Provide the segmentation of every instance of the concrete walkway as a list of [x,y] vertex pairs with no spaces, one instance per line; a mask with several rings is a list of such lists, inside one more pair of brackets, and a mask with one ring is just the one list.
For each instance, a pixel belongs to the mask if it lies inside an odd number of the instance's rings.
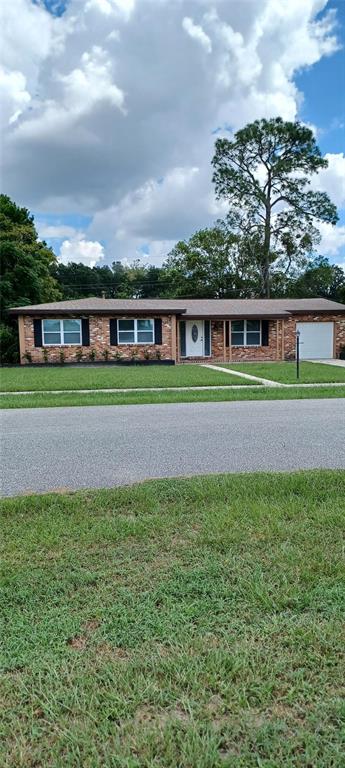
[[[309,383],[283,384],[280,382],[269,381],[269,383],[263,383],[256,386],[252,384],[244,385],[225,385],[193,386],[189,387],[183,386],[179,387],[149,388],[139,388],[85,389],[47,390],[15,391],[4,391],[0,392],[0,397],[3,396],[37,395],[42,394],[48,395],[59,394],[73,394],[114,393],[118,394],[123,393],[141,393],[150,392],[154,393],[167,392],[203,391],[224,390],[250,390],[255,391],[265,389],[267,386],[279,388],[305,388],[334,387],[345,386],[345,382],[323,383]],[[258,379],[258,381],[267,381]]]
[[324,365],[331,365],[339,367],[345,367],[345,360],[337,359],[326,359],[328,360],[323,359],[315,360],[314,359],[307,362],[326,364]]
[[253,389],[253,384],[237,385],[215,385],[193,386],[167,387],[152,387],[108,388],[86,389],[43,390],[13,391],[14,392],[6,391],[0,392],[0,395],[23,395],[44,394],[83,393],[95,393],[99,392],[108,393],[132,393],[177,391],[201,391],[224,390],[230,390]]
[[285,384],[280,382],[276,382],[265,378],[259,377],[241,372],[237,371],[233,369],[223,367],[210,364],[203,364],[203,367],[227,373],[232,376],[233,375],[260,383],[266,386],[283,387],[288,386]]

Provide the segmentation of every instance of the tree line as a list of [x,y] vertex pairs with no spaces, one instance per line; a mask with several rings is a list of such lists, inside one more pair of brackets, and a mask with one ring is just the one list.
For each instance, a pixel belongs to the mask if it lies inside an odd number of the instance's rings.
[[103,295],[109,298],[187,298],[322,297],[345,302],[345,272],[316,252],[320,241],[318,222],[337,223],[337,210],[326,193],[313,191],[310,187],[311,176],[327,165],[310,130],[298,123],[290,123],[277,119],[254,122],[236,133],[232,141],[223,138],[216,141],[213,162],[216,197],[227,202],[228,212],[224,220],[216,221],[213,227],[199,230],[187,240],[178,241],[161,266],[144,265],[138,259],[128,266],[117,260],[110,265],[90,267],[73,262],[66,265],[59,263],[52,249],[38,239],[33,217],[26,208],[20,207],[6,195],[0,195],[1,315],[0,320],[0,342],[3,363],[18,360],[18,345],[16,325],[7,314],[10,306]]

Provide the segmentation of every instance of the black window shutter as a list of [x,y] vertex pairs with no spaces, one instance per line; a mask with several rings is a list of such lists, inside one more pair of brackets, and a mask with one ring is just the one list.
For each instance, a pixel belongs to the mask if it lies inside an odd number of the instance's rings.
[[89,323],[89,319],[87,318],[82,318],[82,346],[89,346],[90,344]]
[[155,344],[160,345],[162,344],[162,322],[161,318],[156,318],[154,321],[154,334]]
[[205,341],[204,348],[205,356],[210,356],[210,320],[205,320],[204,323],[204,329]]
[[228,348],[230,345],[229,332],[229,321],[226,321],[225,326],[225,346]]
[[262,346],[268,346],[269,344],[269,321],[265,319],[263,320],[262,321]]
[[117,323],[117,319],[110,319],[109,323],[110,337],[110,345],[113,346],[117,346],[118,344]]
[[42,323],[41,319],[34,319],[33,323],[34,327],[34,346],[37,347],[41,347],[43,346],[42,339]]
[[180,321],[179,325],[180,333],[180,353],[182,357],[186,356],[186,326],[185,321]]

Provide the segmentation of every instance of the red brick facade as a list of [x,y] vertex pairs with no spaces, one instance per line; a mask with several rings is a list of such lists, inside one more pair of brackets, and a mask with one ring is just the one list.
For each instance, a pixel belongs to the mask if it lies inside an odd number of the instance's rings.
[[[160,316],[162,323],[162,344],[119,345],[111,347],[109,316],[101,315],[90,315],[89,320],[90,346],[65,345],[61,346],[36,347],[34,340],[34,316],[19,316],[20,355],[22,363],[66,363],[114,360],[121,358],[152,359],[172,359],[178,362],[188,361],[180,353],[178,321],[174,315]],[[283,319],[269,319],[268,345],[256,347],[236,347],[226,346],[225,320],[211,320],[211,356],[200,360],[220,362],[294,360],[296,322],[334,322],[334,356],[339,357],[340,351],[345,345],[345,313],[338,314],[296,314]],[[231,320],[229,336],[231,340]],[[192,362],[197,358],[190,358]]]
[[[90,315],[89,322],[90,346],[67,345],[59,346],[35,347],[34,338],[34,318],[30,316],[24,316],[24,348],[21,340],[21,362],[25,364],[29,362],[38,363],[61,363],[61,352],[66,363],[87,362],[110,360],[115,360],[121,358],[154,359],[173,359],[173,329],[175,321],[175,316],[161,317],[162,323],[162,345],[150,344],[135,344],[111,346],[110,341],[110,330],[109,317]],[[121,319],[126,319],[123,315]]]
[[334,347],[333,356],[338,358],[342,348],[345,347],[345,313],[342,315],[322,314],[318,315],[314,314],[310,315],[303,314],[290,317],[284,321],[284,359],[289,360],[294,359],[295,355],[295,340],[296,322],[334,322]]

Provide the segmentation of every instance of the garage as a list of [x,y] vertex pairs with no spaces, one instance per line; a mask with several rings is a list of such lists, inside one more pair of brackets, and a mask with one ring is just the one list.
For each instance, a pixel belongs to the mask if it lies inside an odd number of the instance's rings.
[[300,322],[296,324],[296,330],[300,332],[300,359],[328,359],[333,358],[333,339],[334,327],[332,322]]

